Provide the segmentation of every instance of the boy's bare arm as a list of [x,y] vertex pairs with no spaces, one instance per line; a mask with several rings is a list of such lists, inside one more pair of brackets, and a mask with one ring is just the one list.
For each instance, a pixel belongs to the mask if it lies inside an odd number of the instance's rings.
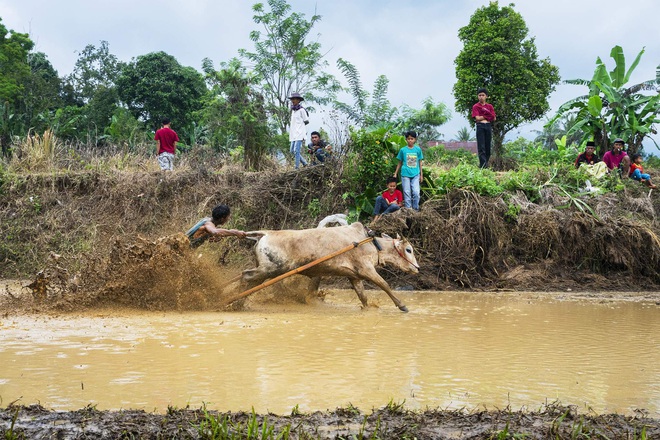
[[395,171],[393,175],[393,177],[397,177],[398,174],[400,170],[402,165],[402,161],[399,160]]

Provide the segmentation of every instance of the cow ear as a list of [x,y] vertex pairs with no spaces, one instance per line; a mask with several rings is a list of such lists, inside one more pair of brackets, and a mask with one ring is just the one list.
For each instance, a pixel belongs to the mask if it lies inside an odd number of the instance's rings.
[[390,239],[392,238],[388,235],[384,233],[382,233],[381,236],[383,238]]

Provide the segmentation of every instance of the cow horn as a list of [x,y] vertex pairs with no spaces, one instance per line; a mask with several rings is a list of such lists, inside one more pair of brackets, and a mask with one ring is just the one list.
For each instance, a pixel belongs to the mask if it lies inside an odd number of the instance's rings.
[[397,232],[396,236],[396,239],[399,240],[401,240],[401,238],[399,234]]
[[392,238],[388,235],[384,233],[382,233],[381,236],[383,238],[390,239]]

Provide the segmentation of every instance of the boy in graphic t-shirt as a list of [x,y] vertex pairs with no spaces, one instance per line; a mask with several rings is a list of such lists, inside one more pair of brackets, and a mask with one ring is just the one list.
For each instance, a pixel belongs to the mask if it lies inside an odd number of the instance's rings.
[[405,133],[407,146],[400,149],[397,156],[398,162],[397,167],[393,176],[395,179],[401,170],[401,179],[403,191],[405,207],[419,210],[420,194],[420,185],[423,181],[423,175],[422,166],[424,157],[421,148],[416,143],[417,133],[413,131],[409,131]]

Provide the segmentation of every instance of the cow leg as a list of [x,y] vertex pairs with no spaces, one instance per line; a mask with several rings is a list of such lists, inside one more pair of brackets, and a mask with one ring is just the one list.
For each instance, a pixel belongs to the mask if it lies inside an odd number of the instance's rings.
[[404,312],[408,312],[408,308],[395,296],[387,282],[376,272],[375,268],[369,268],[359,274],[363,277],[362,278],[373,283],[387,293],[387,294],[399,309]]
[[308,294],[307,298],[309,299],[316,298],[320,298],[319,292],[319,288],[321,281],[321,277],[311,277],[310,280],[308,287]]
[[360,279],[354,278],[350,278],[350,281],[362,304],[364,308],[368,307],[368,303],[366,295],[364,294],[364,290],[363,281]]

